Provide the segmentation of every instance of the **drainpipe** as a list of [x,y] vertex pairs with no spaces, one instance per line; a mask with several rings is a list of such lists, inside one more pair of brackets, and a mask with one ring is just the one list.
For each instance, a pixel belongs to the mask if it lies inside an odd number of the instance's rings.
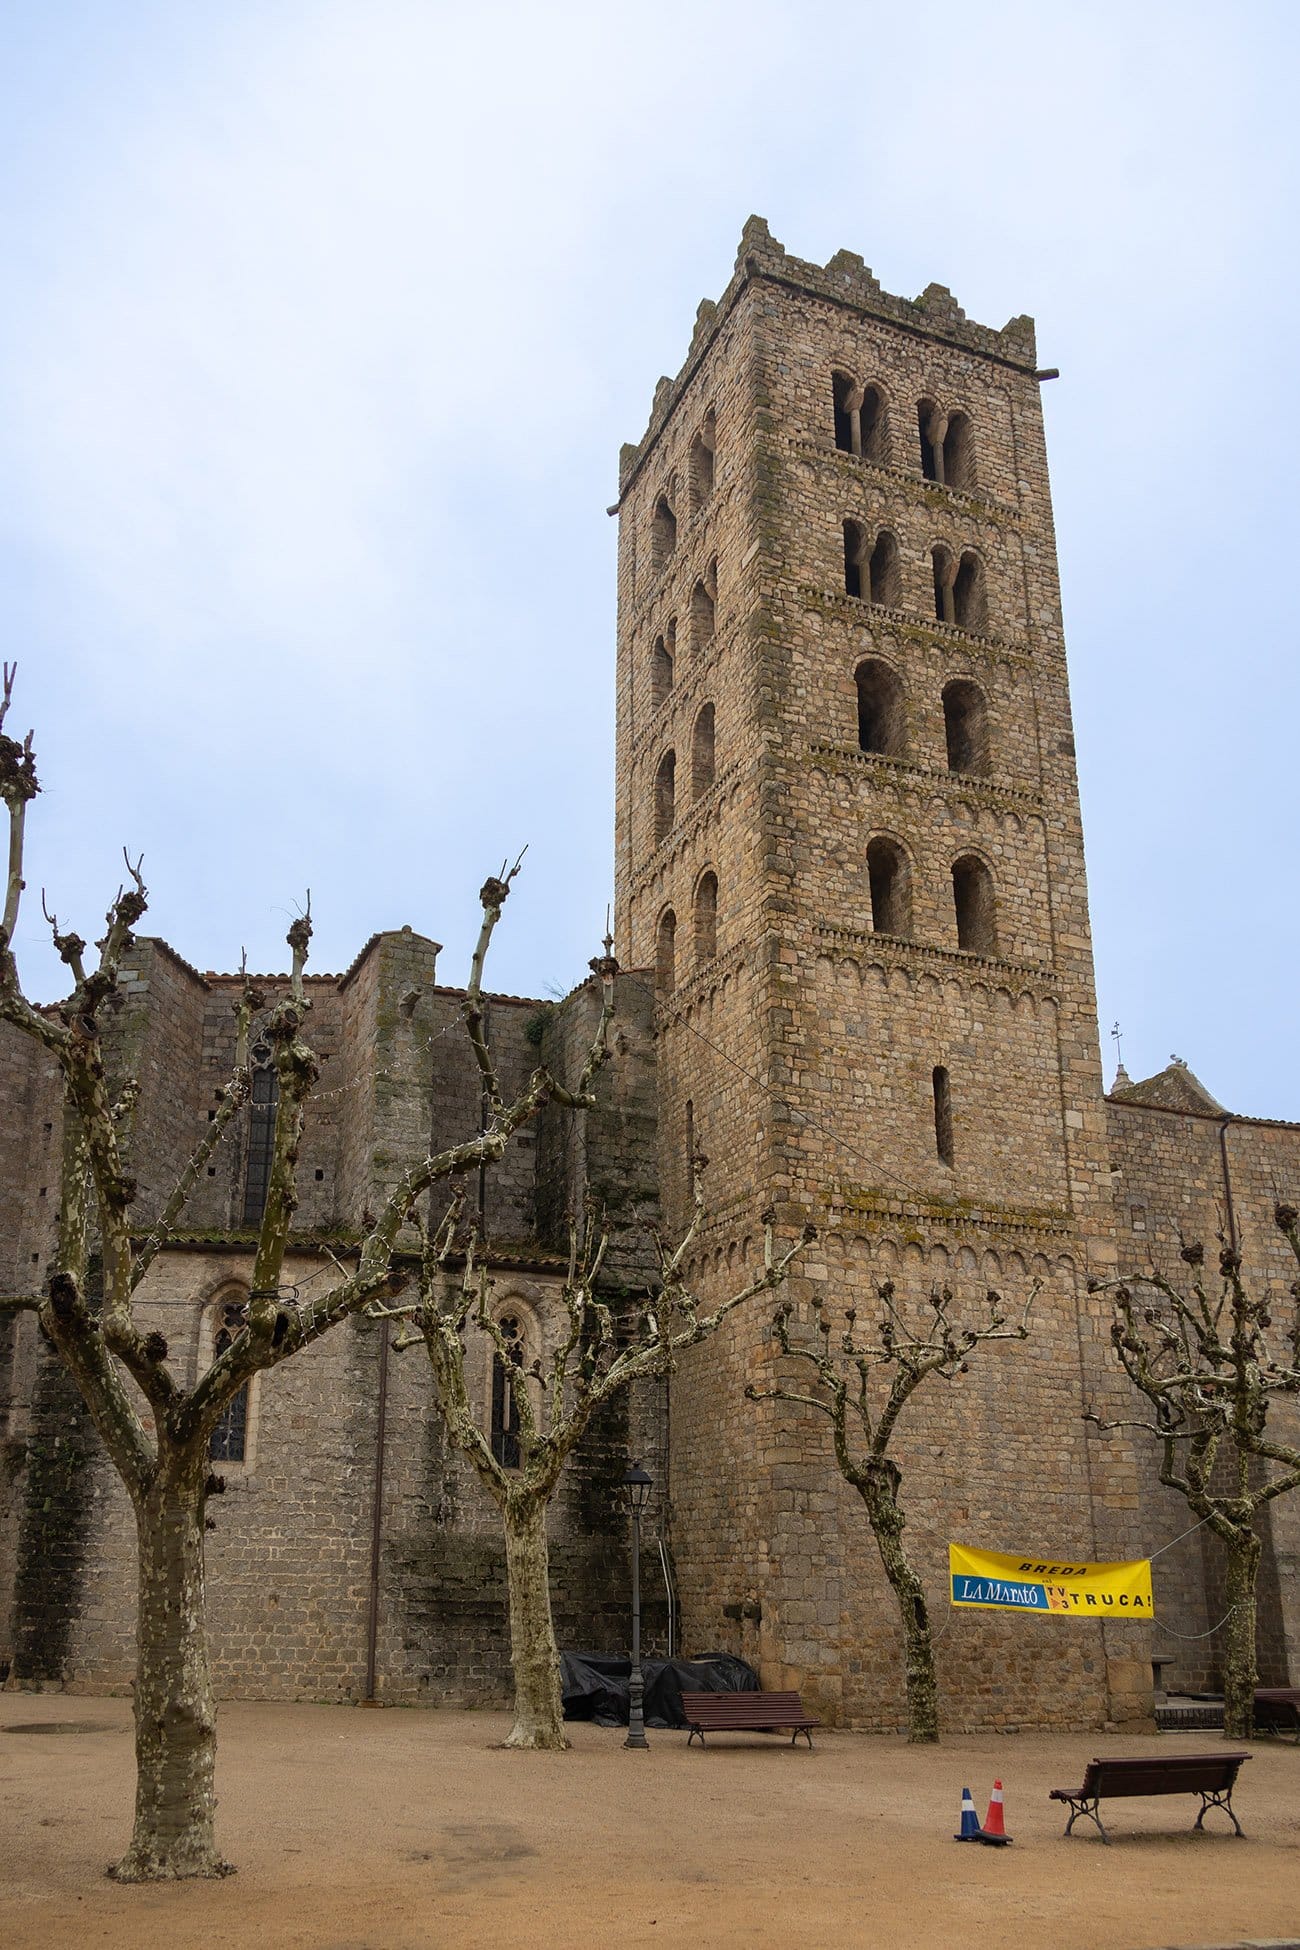
[[380,1321],[376,1435],[368,1603],[365,1684],[363,1705],[379,1706],[376,1694],[376,1675],[378,1630],[388,1383],[389,1331],[386,1323]]
[[1229,1246],[1234,1253],[1239,1252],[1239,1240],[1233,1196],[1226,1136],[1228,1125],[1235,1120],[1229,1113],[1220,1124],[1218,1133],[1222,1174],[1224,1187]]

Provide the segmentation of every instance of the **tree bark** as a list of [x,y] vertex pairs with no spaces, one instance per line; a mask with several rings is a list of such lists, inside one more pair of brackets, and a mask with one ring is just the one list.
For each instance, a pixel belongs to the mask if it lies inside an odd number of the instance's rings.
[[208,1467],[205,1445],[196,1454],[169,1452],[164,1441],[156,1475],[136,1504],[139,1563],[137,1673],[135,1696],[137,1783],[134,1832],[130,1850],[109,1873],[121,1881],[167,1880],[231,1874],[214,1841],[216,1724],[206,1630],[204,1582],[204,1488]]
[[1251,1738],[1253,1731],[1253,1701],[1257,1675],[1256,1652],[1256,1579],[1261,1552],[1260,1539],[1249,1530],[1227,1545],[1226,1595],[1230,1607],[1225,1636],[1224,1695],[1224,1738],[1236,1740]]
[[504,1745],[511,1748],[562,1750],[569,1746],[562,1724],[560,1669],[551,1611],[545,1498],[512,1493],[503,1507],[506,1547],[512,1662],[515,1690],[515,1721]]
[[891,1494],[867,1484],[861,1490],[883,1565],[897,1601],[904,1638],[909,1743],[937,1743],[939,1738],[936,1672],[930,1623],[921,1581],[908,1562],[902,1543],[903,1518]]

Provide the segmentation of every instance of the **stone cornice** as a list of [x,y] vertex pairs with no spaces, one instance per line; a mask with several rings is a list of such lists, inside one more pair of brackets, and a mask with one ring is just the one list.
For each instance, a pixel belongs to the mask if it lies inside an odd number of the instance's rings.
[[941,513],[953,511],[993,525],[1003,521],[1020,527],[1026,518],[1014,504],[948,487],[893,464],[878,463],[804,436],[788,433],[782,443],[788,451],[826,463],[831,471],[841,476],[847,486],[873,483],[887,490],[903,489],[912,501]]
[[883,966],[909,966],[927,970],[935,966],[991,988],[1006,988],[1016,994],[1026,993],[1055,1001],[1059,999],[1060,983],[1052,970],[1044,965],[1023,963],[999,957],[983,955],[970,950],[944,948],[885,935],[821,923],[815,931],[818,948],[836,958],[874,961]]
[[1012,809],[1042,812],[1045,804],[1041,794],[964,774],[927,766],[915,761],[882,754],[865,752],[855,747],[814,740],[806,747],[811,768],[841,773],[876,772],[902,788],[926,793],[939,788],[945,795]]
[[736,760],[720,774],[705,795],[693,802],[687,814],[676,823],[645,864],[632,877],[630,891],[634,897],[659,873],[665,870],[677,853],[696,837],[700,829],[715,812],[730,786],[740,774],[742,761]]

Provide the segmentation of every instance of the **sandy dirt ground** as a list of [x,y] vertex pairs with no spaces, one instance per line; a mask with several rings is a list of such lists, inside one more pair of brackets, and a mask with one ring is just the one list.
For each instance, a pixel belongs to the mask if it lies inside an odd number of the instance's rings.
[[[726,1736],[688,1752],[684,1733],[652,1733],[649,1754],[624,1752],[621,1733],[579,1725],[567,1755],[507,1754],[502,1714],[227,1703],[220,1712],[219,1840],[240,1873],[223,1881],[148,1888],[114,1886],[102,1871],[128,1840],[132,1766],[129,1704],[121,1699],[0,1695],[0,1944],[9,1950],[89,1945],[175,1950],[230,1944],[340,1950],[425,1950],[438,1946],[866,1945],[935,1950],[980,1940],[1078,1950],[1136,1950],[1300,1937],[1300,1747],[1256,1740],[1236,1793],[1246,1841],[1213,1814],[1214,1832],[1191,1833],[1196,1804],[1188,1797],[1111,1804],[1112,1847],[1079,1830],[1067,1841],[1048,1787],[1076,1784],[1092,1753],[1205,1751],[1217,1736],[1027,1735],[953,1738],[936,1750],[911,1750],[899,1739],[826,1732],[810,1754],[774,1737]],[[970,1786],[982,1817],[995,1774],[1004,1780],[1010,1848],[955,1845],[960,1788]]]

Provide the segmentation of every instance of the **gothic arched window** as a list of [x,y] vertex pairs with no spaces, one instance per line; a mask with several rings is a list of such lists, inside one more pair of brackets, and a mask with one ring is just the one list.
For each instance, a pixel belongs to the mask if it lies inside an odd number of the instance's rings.
[[[513,1388],[500,1350],[494,1346],[492,1360],[490,1444],[493,1456],[504,1468],[517,1469],[520,1465],[519,1415]],[[516,1369],[522,1366],[524,1342],[522,1321],[512,1313],[499,1319],[498,1326],[507,1344],[507,1357]]]
[[[245,1382],[227,1403],[212,1433],[209,1444],[209,1458],[214,1461],[243,1463],[246,1458],[248,1431],[250,1383]],[[212,1350],[214,1360],[227,1350],[245,1325],[247,1314],[247,1300],[233,1297],[218,1303],[215,1315]]]

